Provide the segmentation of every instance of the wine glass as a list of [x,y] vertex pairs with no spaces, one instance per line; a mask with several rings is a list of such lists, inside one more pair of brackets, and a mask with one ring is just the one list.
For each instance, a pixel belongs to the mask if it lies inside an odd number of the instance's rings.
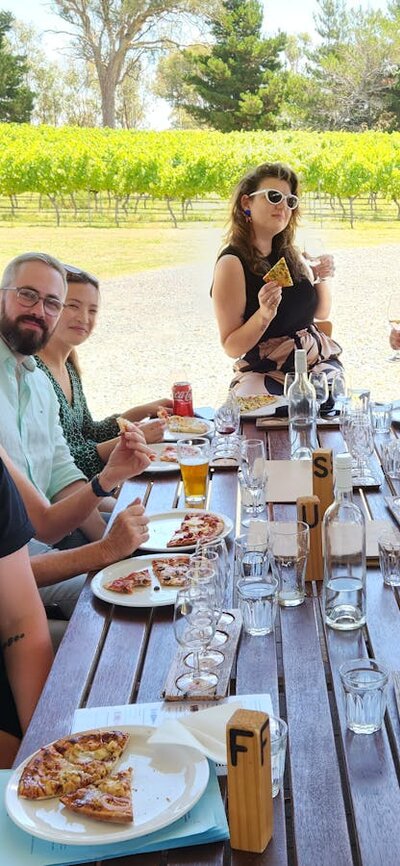
[[317,408],[317,418],[320,418],[320,410],[322,405],[328,400],[329,394],[328,382],[326,374],[323,372],[311,371],[309,375],[309,380],[315,389]]
[[[187,573],[187,578],[190,586],[198,586],[207,592],[213,606],[216,624],[217,625],[221,618],[223,593],[219,568],[219,558],[217,552],[209,550],[207,555],[203,552],[197,552],[190,557],[190,564]],[[202,669],[211,670],[223,663],[224,655],[218,649],[209,647],[200,653],[200,665]],[[227,641],[227,635],[223,632],[218,632],[216,629],[213,640],[213,645],[221,645]],[[191,653],[184,661],[190,667],[194,666],[194,657]]]
[[[387,313],[390,327],[400,333],[400,292],[396,292],[390,295]],[[400,350],[398,349],[387,359],[391,361],[400,361]]]
[[[217,539],[215,540],[198,542],[196,548],[196,554],[203,556],[209,559],[216,552],[218,559],[218,564],[217,568],[219,581],[222,607],[228,603],[226,598],[228,590],[230,586],[230,579],[231,569],[227,546],[224,539]],[[233,616],[225,611],[222,611],[221,615],[217,623],[217,630],[215,638],[215,642],[225,642],[226,638],[224,634],[224,640],[220,641],[223,633],[218,631],[218,626],[230,624],[233,620]]]
[[200,652],[208,646],[215,634],[216,624],[212,597],[206,588],[198,584],[181,590],[177,594],[174,609],[174,620],[173,624],[175,636],[180,646],[191,650],[193,661],[193,667],[179,676],[176,681],[177,688],[186,694],[211,691],[219,682],[217,675],[200,667]]
[[295,373],[294,371],[290,371],[285,374],[284,384],[284,388],[283,392],[285,397],[287,398],[288,396],[288,392],[290,387],[293,383],[295,379]]
[[348,447],[350,452],[356,463],[355,467],[352,471],[355,483],[359,482],[363,485],[373,484],[377,481],[369,470],[368,463],[368,457],[372,455],[374,448],[373,428],[370,416],[362,412],[357,412],[352,414],[349,429],[349,434]]
[[237,446],[240,426],[240,405],[231,391],[226,402],[216,410],[214,420],[216,435],[214,442],[213,440],[214,457],[232,457]]
[[346,380],[343,372],[341,371],[336,372],[332,381],[331,390],[332,397],[335,405],[336,403],[340,406],[343,404],[347,396],[347,389]]
[[247,439],[242,442],[241,447],[241,474],[247,493],[251,500],[248,509],[249,516],[256,516],[265,506],[266,461],[265,445],[263,441],[259,439]]

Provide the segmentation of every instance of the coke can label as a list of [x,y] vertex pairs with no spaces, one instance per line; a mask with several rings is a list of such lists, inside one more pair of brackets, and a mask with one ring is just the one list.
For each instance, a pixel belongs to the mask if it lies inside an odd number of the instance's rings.
[[172,388],[173,404],[173,414],[181,416],[193,416],[194,412],[193,412],[192,389],[190,383],[186,382],[175,382]]

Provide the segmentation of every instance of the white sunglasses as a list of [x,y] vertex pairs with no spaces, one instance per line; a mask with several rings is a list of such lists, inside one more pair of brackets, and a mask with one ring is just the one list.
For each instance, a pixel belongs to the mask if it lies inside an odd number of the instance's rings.
[[249,198],[258,195],[264,195],[266,199],[270,204],[275,205],[279,204],[283,201],[285,201],[287,207],[291,210],[297,209],[299,202],[299,198],[293,194],[284,195],[281,191],[270,188],[264,188],[249,194]]

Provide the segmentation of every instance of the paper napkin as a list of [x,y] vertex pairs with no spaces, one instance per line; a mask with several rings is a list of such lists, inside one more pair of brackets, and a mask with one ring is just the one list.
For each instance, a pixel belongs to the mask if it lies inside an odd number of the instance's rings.
[[195,748],[210,759],[219,763],[226,763],[226,725],[233,713],[242,706],[240,700],[236,701],[192,713],[176,718],[164,721],[149,738],[149,742],[161,744],[167,743],[185,745]]

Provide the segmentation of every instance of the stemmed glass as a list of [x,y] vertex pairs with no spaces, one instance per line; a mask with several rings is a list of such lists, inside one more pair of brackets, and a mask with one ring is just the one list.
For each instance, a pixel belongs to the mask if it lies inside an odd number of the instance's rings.
[[239,441],[238,437],[240,426],[240,406],[232,391],[228,397],[225,403],[216,410],[214,420],[216,435],[213,444],[214,458],[227,457],[234,457],[237,446]]
[[321,406],[328,400],[329,394],[328,382],[326,374],[323,372],[311,371],[309,375],[309,380],[316,392],[317,414],[317,418],[321,418],[320,413]]
[[284,385],[283,393],[286,398],[288,397],[288,392],[290,387],[293,383],[295,379],[295,373],[294,371],[290,371],[285,374]]
[[[230,585],[230,579],[231,569],[227,546],[224,539],[218,539],[207,542],[198,542],[196,548],[196,554],[209,559],[213,558],[213,554],[217,555],[217,563],[218,580],[220,588],[221,600],[222,608],[227,602],[227,591]],[[218,621],[217,626],[222,626],[231,623],[233,619],[232,615],[223,611]],[[221,634],[217,629],[215,641],[221,642],[219,635]],[[224,637],[224,643],[226,638]]]
[[263,441],[259,439],[247,439],[242,442],[241,447],[241,468],[242,478],[248,494],[251,499],[249,511],[250,516],[256,516],[265,505],[266,462],[265,446]]
[[341,406],[345,401],[347,397],[347,389],[346,380],[343,372],[339,371],[335,375],[332,381],[331,392],[333,400],[335,405]]
[[[218,552],[209,550],[207,555],[202,552],[197,552],[190,557],[190,564],[187,573],[187,578],[190,586],[199,586],[207,592],[212,602],[216,625],[221,620],[223,591],[221,581]],[[201,667],[208,670],[218,667],[224,660],[224,655],[217,649],[208,647],[200,653],[200,661]],[[221,645],[227,641],[227,635],[216,630],[213,639],[214,644]],[[185,660],[186,664],[190,667],[194,666],[193,654],[189,654]]]
[[[400,292],[392,294],[389,299],[388,309],[387,313],[390,326],[397,331],[400,332]],[[393,354],[387,360],[394,361],[400,361],[400,350],[395,350]]]
[[204,586],[198,585],[191,585],[190,587],[179,591],[176,597],[174,611],[174,630],[175,636],[180,646],[191,650],[193,661],[193,668],[177,677],[176,684],[179,690],[187,694],[209,691],[215,687],[218,682],[218,677],[212,672],[201,668],[199,655],[210,643],[215,633],[216,623],[212,596]]
[[372,484],[376,483],[376,479],[368,469],[368,457],[374,452],[374,443],[372,422],[370,416],[362,412],[357,412],[352,415],[349,426],[348,435],[348,447],[352,457],[357,461],[353,472],[355,484],[359,482],[363,485]]

